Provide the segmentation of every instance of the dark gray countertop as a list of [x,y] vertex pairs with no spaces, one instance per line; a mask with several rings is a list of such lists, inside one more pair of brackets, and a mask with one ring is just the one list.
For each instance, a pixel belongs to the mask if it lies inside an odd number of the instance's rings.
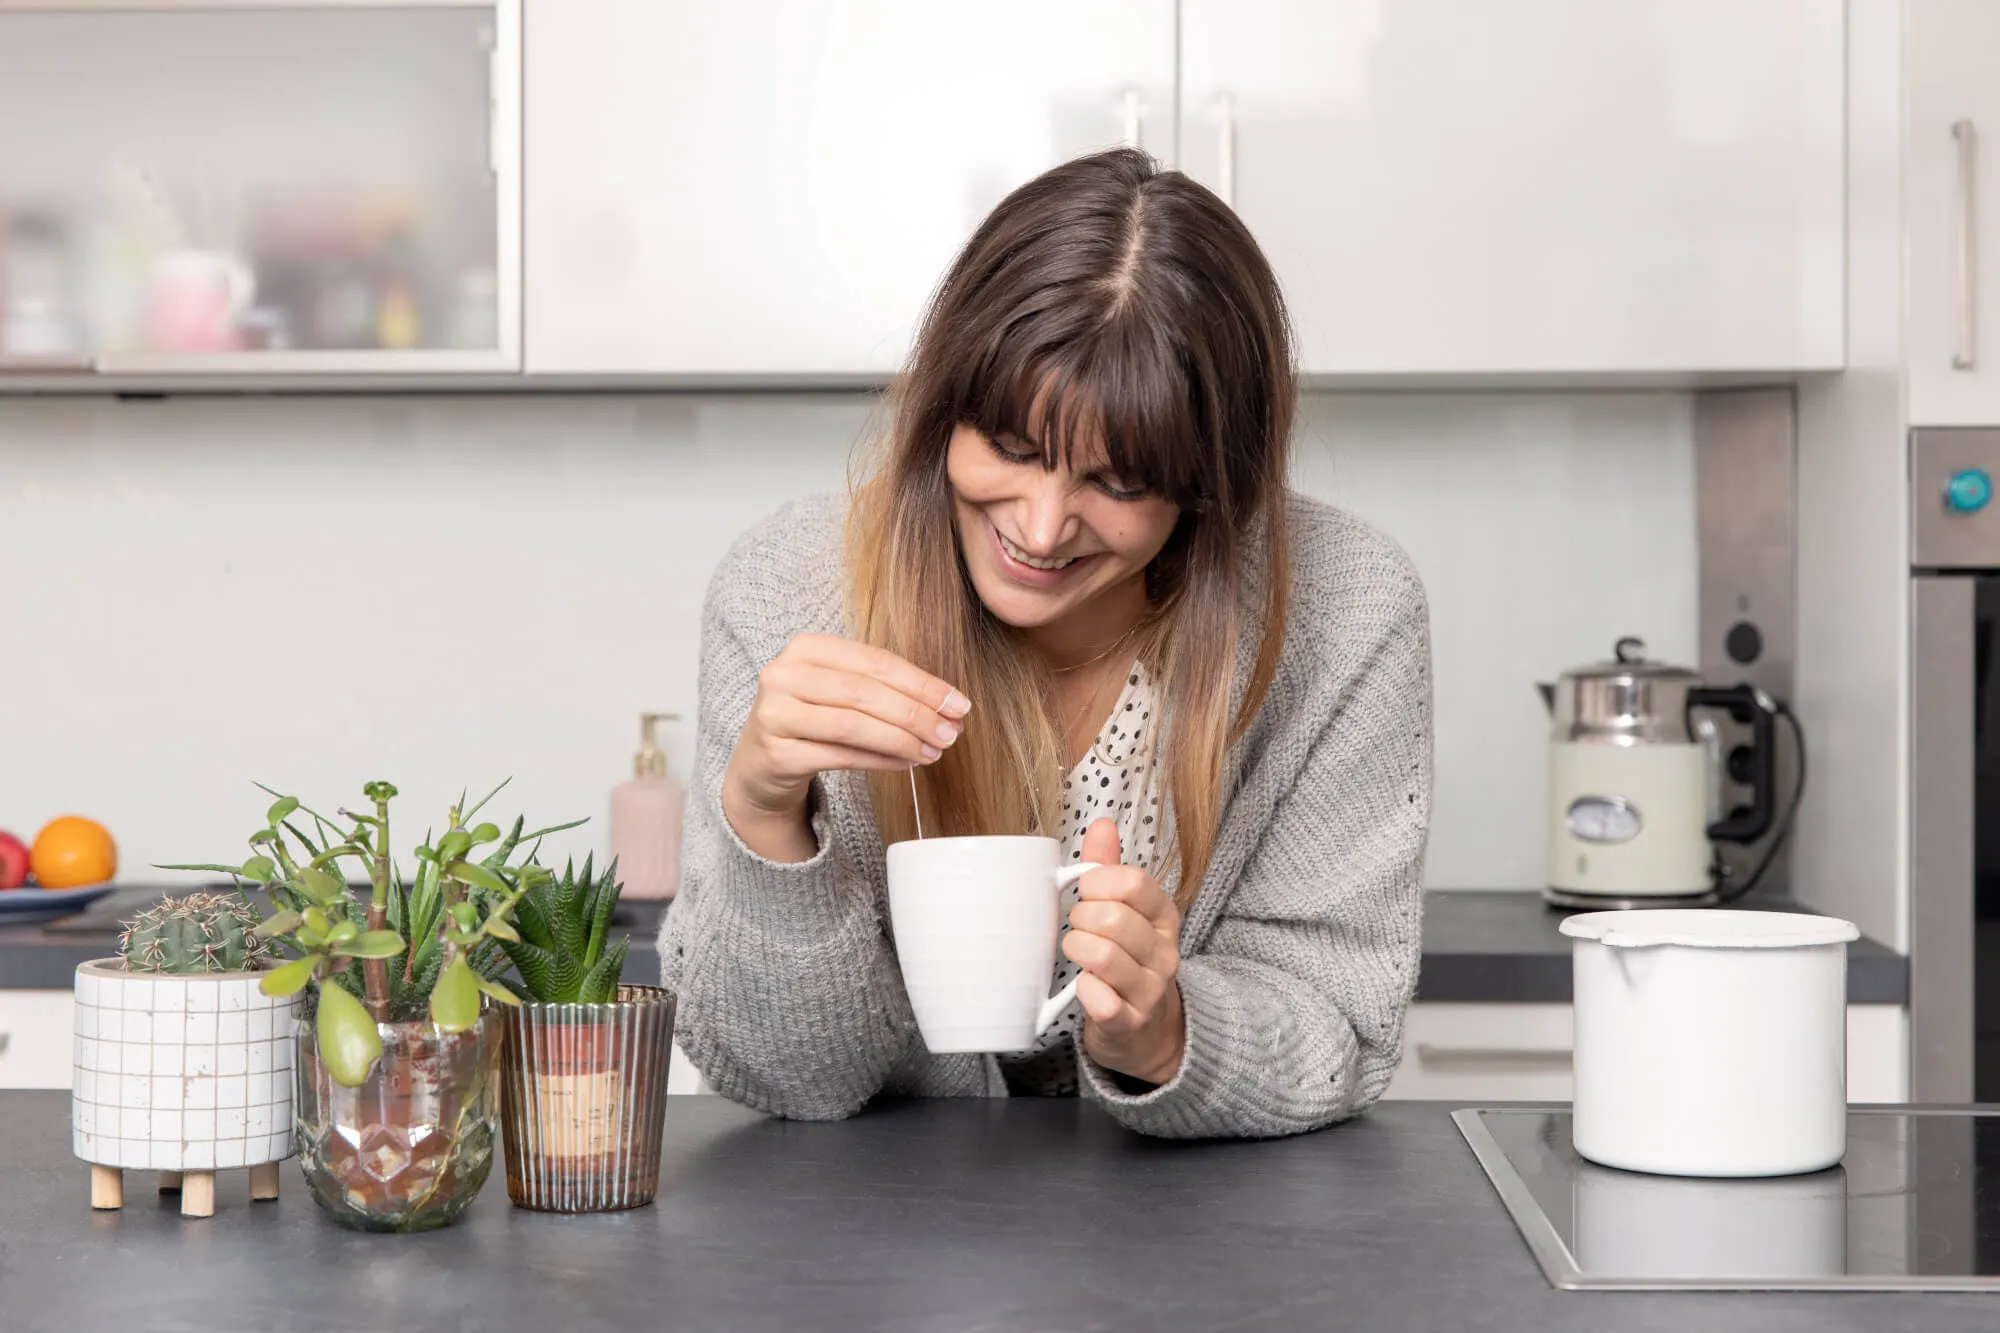
[[[1569,1002],[1572,992],[1570,940],[1559,932],[1559,922],[1570,913],[1548,907],[1536,893],[1516,891],[1434,890],[1427,895],[1423,956],[1417,998],[1432,1002]],[[1848,946],[1848,990],[1850,1003],[1905,1004],[1909,993],[1908,957],[1866,936]],[[1787,898],[1761,897],[1743,905],[1763,910],[1810,910]]]
[[458,1226],[419,1237],[342,1232],[320,1214],[288,1164],[277,1203],[248,1204],[243,1173],[224,1173],[213,1219],[186,1221],[151,1192],[147,1173],[128,1173],[125,1211],[92,1213],[86,1167],[70,1158],[67,1097],[60,1093],[1,1092],[0,1321],[11,1333],[144,1329],[157,1333],[398,1329],[588,1330],[1053,1330],[1533,1330],[1551,1333],[1825,1333],[1992,1328],[2000,1310],[1993,1295],[1562,1293],[1550,1288],[1442,1105],[1386,1103],[1359,1121],[1300,1139],[1193,1145],[1139,1139],[1076,1100],[980,1100],[895,1104],[834,1125],[766,1121],[716,1097],[676,1097],[669,1110],[658,1203],[626,1214],[562,1218],[511,1208],[497,1174]]
[[[1564,913],[1546,907],[1537,893],[1516,891],[1434,890],[1427,895],[1419,1000],[1431,1002],[1568,1002],[1571,994],[1570,943],[1557,929]],[[124,889],[77,916],[39,926],[0,926],[0,988],[68,988],[77,962],[114,952],[120,916],[128,916],[160,895],[160,887]],[[1905,1004],[1908,992],[1908,959],[1875,940],[1863,939],[1849,946],[1849,998],[1854,1003]],[[659,960],[648,944],[655,937],[663,908],[653,903],[620,905],[635,943],[624,974],[629,982],[657,983]],[[1784,899],[1762,899],[1759,907],[1796,910],[1796,905]]]

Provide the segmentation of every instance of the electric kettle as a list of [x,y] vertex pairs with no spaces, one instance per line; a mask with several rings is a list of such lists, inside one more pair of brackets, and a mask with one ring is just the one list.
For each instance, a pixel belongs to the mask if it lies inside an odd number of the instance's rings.
[[[1754,685],[1708,686],[1691,669],[1645,660],[1641,639],[1619,638],[1611,660],[1565,671],[1555,684],[1539,686],[1551,717],[1549,756],[1549,880],[1544,897],[1555,906],[1587,908],[1706,905],[1718,901],[1719,867],[1715,841],[1754,842],[1772,827],[1775,802],[1775,703]],[[1702,710],[1718,710],[1751,727],[1749,745],[1733,747],[1725,771],[1752,790],[1749,804],[1721,813],[1725,764],[1717,726]]]

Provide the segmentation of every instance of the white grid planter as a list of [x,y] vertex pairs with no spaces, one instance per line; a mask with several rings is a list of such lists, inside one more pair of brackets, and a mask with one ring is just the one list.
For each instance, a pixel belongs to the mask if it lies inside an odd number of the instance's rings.
[[276,1198],[278,1163],[293,1153],[293,1070],[298,997],[270,998],[258,989],[263,972],[180,975],[128,972],[121,958],[80,963],[76,973],[73,1152],[93,1168],[93,1207],[116,1208],[122,1204],[122,1170],[149,1169],[167,1173],[162,1188],[181,1187],[184,1215],[211,1215],[215,1170],[251,1167],[252,1198]]

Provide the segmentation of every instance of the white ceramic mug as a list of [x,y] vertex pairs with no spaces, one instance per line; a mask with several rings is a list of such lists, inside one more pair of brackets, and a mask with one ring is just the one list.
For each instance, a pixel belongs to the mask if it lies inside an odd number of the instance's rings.
[[934,1053],[1021,1051],[1031,1046],[1074,998],[1075,980],[1050,997],[1047,993],[1058,951],[1061,890],[1097,865],[1091,862],[1063,865],[1057,840],[1036,836],[936,837],[895,843],[886,850],[892,932],[906,989],[927,1048]]

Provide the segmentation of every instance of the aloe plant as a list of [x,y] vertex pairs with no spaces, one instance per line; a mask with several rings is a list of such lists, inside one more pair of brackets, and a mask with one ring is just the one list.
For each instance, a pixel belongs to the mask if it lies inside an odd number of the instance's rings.
[[[390,803],[399,794],[392,783],[376,781],[362,789],[373,813],[338,810],[334,819],[258,783],[275,801],[267,808],[264,825],[247,837],[253,855],[240,864],[180,864],[157,868],[223,873],[264,890],[277,910],[256,927],[260,937],[283,940],[297,956],[270,971],[259,984],[266,995],[289,995],[317,982],[317,1031],[321,1056],[337,1083],[359,1086],[381,1053],[379,1023],[419,1021],[426,1016],[443,1032],[462,1032],[478,1021],[481,994],[508,1005],[520,1001],[499,979],[509,963],[500,946],[520,938],[509,918],[526,893],[553,877],[533,860],[541,836],[581,825],[582,819],[525,833],[519,817],[505,835],[493,822],[470,823],[506,782],[468,809],[462,798],[450,808],[444,834],[416,847],[417,873],[405,881],[392,857]],[[372,890],[365,903],[349,891],[339,863],[359,861]]]
[[530,999],[540,1003],[600,1004],[614,1001],[630,941],[627,935],[607,944],[610,921],[623,886],[616,879],[616,860],[600,877],[593,874],[593,857],[587,857],[580,876],[568,861],[560,879],[545,879],[528,888],[514,907],[513,922],[518,928],[519,939],[500,939],[500,948],[512,963]]

